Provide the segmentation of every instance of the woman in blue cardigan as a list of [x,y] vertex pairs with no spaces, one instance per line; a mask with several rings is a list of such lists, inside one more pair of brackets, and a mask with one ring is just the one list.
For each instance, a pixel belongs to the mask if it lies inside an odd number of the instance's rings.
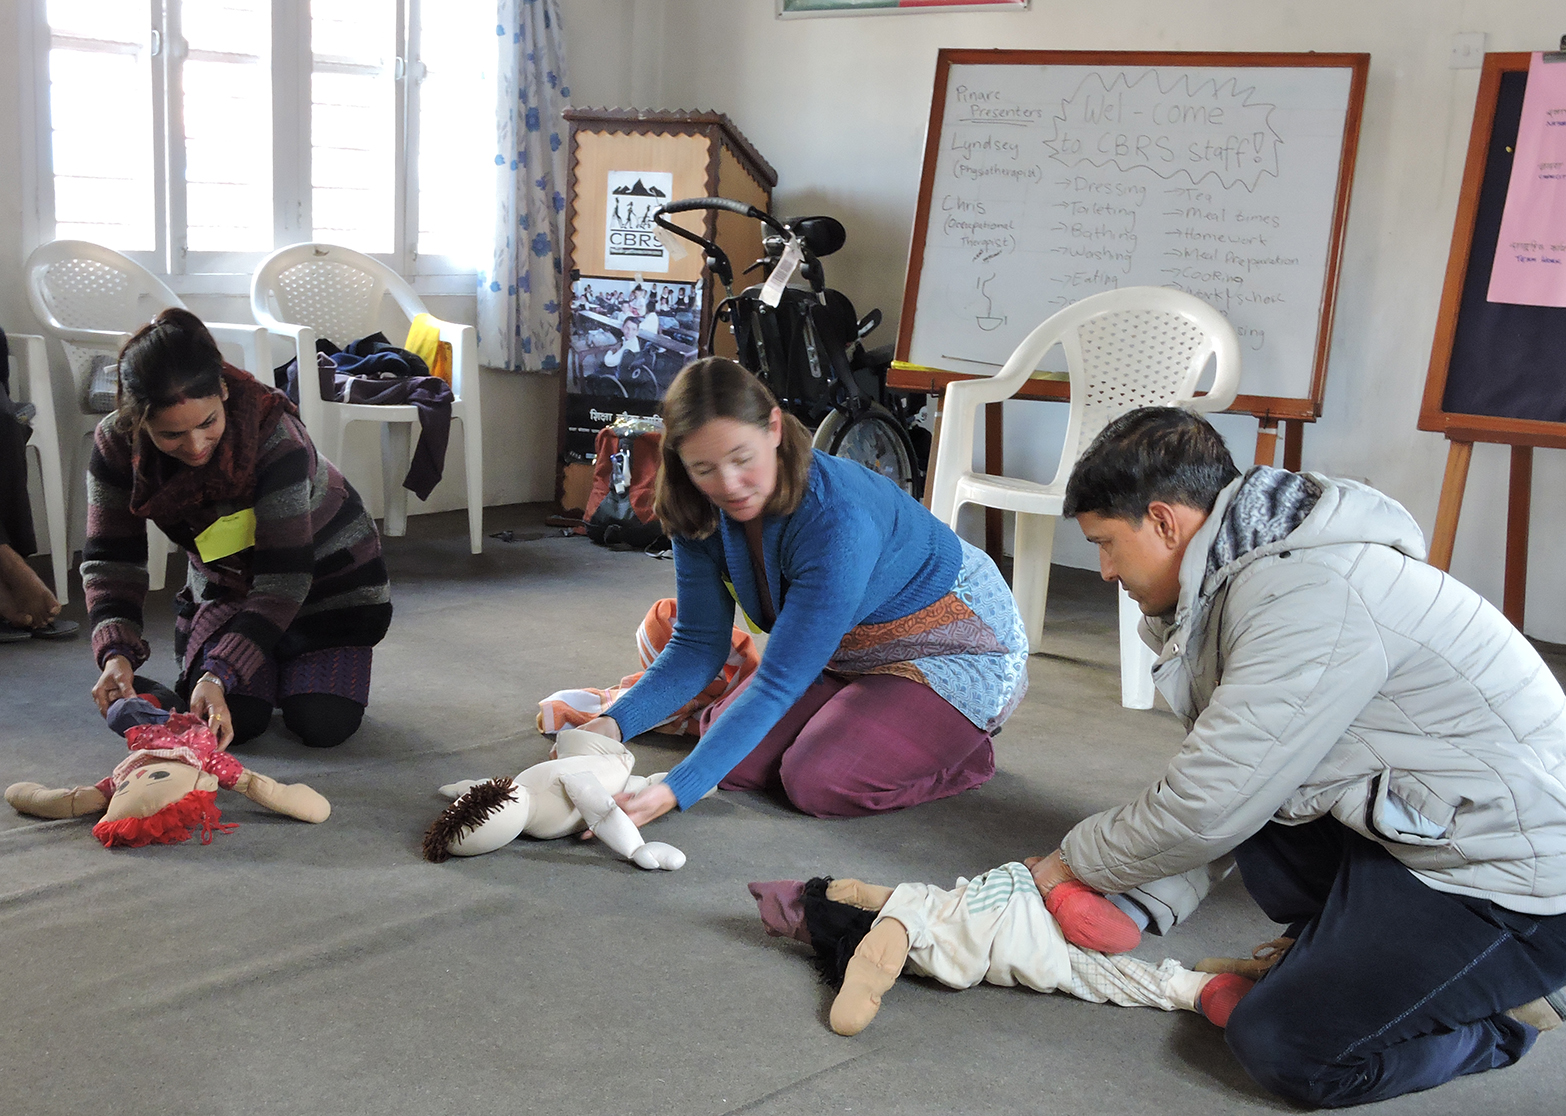
[[716,678],[729,653],[736,601],[753,627],[770,633],[759,668],[745,686],[705,712],[700,743],[663,781],[621,802],[638,826],[675,807],[687,808],[712,789],[782,790],[797,808],[820,817],[863,816],[946,797],[987,781],[995,770],[990,735],[1014,710],[1026,690],[1026,637],[1011,594],[993,563],[890,481],[857,463],[813,451],[809,434],[750,372],[726,358],[707,358],[689,366],[673,381],[664,403],[665,432],[654,506],[674,549],[678,612],[672,638],[642,678],[587,728],[624,740],[654,727]]

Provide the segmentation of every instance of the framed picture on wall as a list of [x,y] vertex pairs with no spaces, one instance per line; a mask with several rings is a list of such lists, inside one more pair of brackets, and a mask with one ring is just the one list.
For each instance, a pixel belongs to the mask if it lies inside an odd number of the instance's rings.
[[1029,8],[1031,0],[776,0],[778,18],[801,18],[815,16],[845,16],[850,15],[924,13],[962,11],[1023,11]]

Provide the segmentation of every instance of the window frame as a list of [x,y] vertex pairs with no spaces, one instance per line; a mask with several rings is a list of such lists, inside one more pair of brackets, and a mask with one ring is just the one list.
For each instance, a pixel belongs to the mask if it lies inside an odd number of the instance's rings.
[[[189,252],[185,243],[183,172],[184,144],[171,142],[173,125],[180,122],[179,65],[188,49],[178,33],[181,0],[138,0],[147,5],[149,44],[152,50],[154,250],[123,253],[149,269],[179,294],[248,294],[250,276],[263,258],[276,248],[312,239],[311,116],[310,0],[270,0],[272,121],[273,249],[255,252]],[[460,265],[446,255],[418,253],[416,240],[419,227],[418,152],[419,86],[425,70],[417,55],[420,7],[428,2],[438,14],[439,0],[394,0],[395,44],[393,251],[369,254],[408,279],[421,295],[472,295],[481,268]],[[29,0],[19,6],[19,42],[32,44],[22,51],[21,166],[24,206],[22,234],[28,251],[55,238],[52,122],[49,92],[49,55],[52,37],[45,0]]]

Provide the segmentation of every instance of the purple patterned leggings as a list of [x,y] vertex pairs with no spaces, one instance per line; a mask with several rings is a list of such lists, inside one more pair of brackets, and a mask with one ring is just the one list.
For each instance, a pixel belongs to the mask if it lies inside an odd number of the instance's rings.
[[[891,811],[953,795],[987,781],[995,771],[990,737],[939,695],[919,682],[893,675],[865,675],[851,679],[823,673],[759,743],[719,784],[726,790],[781,790],[798,809],[816,817],[851,817]],[[743,692],[743,685],[701,714],[702,731]]]

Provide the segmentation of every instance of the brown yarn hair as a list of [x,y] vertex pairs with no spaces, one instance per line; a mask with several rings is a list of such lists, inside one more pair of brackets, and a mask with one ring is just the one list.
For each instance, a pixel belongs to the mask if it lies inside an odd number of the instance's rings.
[[203,399],[222,394],[223,358],[219,347],[202,321],[192,312],[178,307],[165,309],[127,340],[119,352],[119,384],[112,428],[127,433],[140,427],[156,412],[189,399]]
[[[692,481],[678,453],[683,440],[713,419],[729,419],[767,430],[772,412],[778,405],[770,390],[753,374],[734,361],[712,356],[687,365],[676,377],[665,396],[661,410],[665,426],[653,505],[665,535],[700,539],[710,536],[718,527],[718,510]],[[776,487],[763,508],[763,515],[788,515],[797,509],[805,495],[812,458],[812,437],[795,416],[783,413]]]

